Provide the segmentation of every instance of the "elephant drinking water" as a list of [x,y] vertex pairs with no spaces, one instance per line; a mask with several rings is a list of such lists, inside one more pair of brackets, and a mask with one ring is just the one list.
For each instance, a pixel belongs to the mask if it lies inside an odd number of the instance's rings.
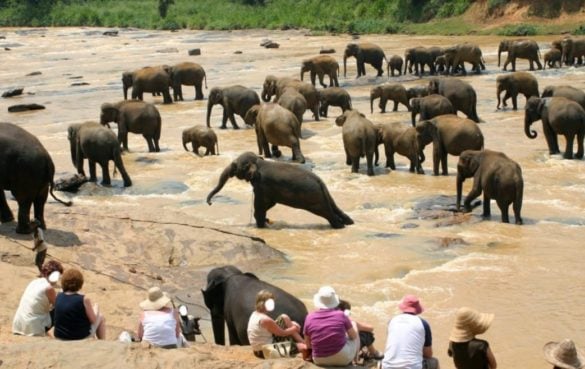
[[226,129],[227,120],[229,119],[234,129],[240,129],[235,120],[235,113],[244,119],[246,113],[251,107],[260,103],[260,100],[256,92],[250,89],[240,85],[232,85],[234,86],[222,87],[214,87],[210,92],[208,99],[206,123],[207,121],[207,127],[210,127],[210,119],[213,106],[218,104],[223,107],[223,113],[221,129]]

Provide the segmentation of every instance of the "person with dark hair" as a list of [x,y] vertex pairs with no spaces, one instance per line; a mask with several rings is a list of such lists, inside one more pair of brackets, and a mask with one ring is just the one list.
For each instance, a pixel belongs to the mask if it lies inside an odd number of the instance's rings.
[[338,307],[339,310],[343,311],[346,316],[350,317],[351,320],[356,323],[357,328],[360,339],[360,352],[359,356],[366,360],[372,359],[377,360],[381,360],[385,357],[377,350],[373,344],[375,340],[373,332],[374,328],[372,325],[352,319],[351,318],[351,305],[347,300],[340,299]]
[[57,293],[55,287],[60,275],[63,271],[63,267],[58,261],[50,260],[42,265],[39,277],[28,284],[22,296],[13,320],[12,332],[19,335],[36,336],[45,336],[48,330],[52,327],[53,323],[51,316],[51,312],[55,303]]
[[92,304],[88,297],[79,293],[83,285],[84,281],[82,273],[76,269],[68,269],[63,274],[61,278],[61,283],[63,291],[57,295],[55,306],[55,325],[54,334],[56,338],[64,340],[79,340],[95,336],[99,339],[105,339],[106,329],[105,322],[105,318],[99,313],[97,304]]
[[466,307],[462,307],[457,311],[455,325],[449,338],[448,356],[452,356],[456,369],[496,369],[497,365],[495,357],[488,342],[484,340],[474,337],[485,332],[490,326],[494,318],[494,314],[486,313],[481,313],[473,309]]

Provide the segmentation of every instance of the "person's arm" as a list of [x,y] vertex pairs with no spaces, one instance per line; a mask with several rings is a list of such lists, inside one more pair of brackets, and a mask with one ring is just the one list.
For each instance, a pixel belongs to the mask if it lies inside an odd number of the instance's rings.
[[425,358],[429,358],[433,357],[432,342],[432,334],[430,326],[427,321],[421,318],[425,333],[425,338],[423,346],[423,357]]
[[176,323],[176,328],[175,326],[176,333],[176,337],[179,338],[181,333],[180,318],[179,314],[177,309],[173,309],[173,313]]
[[138,340],[141,341],[142,341],[143,336],[144,332],[143,324],[144,312],[141,312],[137,333]]
[[298,326],[294,325],[284,330],[278,326],[274,320],[269,317],[261,319],[260,324],[263,328],[267,330],[271,333],[277,336],[289,336],[299,331]]
[[374,328],[372,325],[365,323],[357,321],[353,321],[356,323],[357,329],[359,331],[369,332],[373,332]]
[[492,352],[490,347],[488,346],[486,354],[488,362],[489,369],[496,369],[497,367],[497,365],[495,357]]
[[47,297],[49,301],[51,306],[54,306],[55,304],[57,294],[55,289],[51,286],[49,285],[46,290],[45,292]]
[[93,309],[93,306],[90,300],[87,296],[84,296],[83,303],[85,308],[85,312],[87,317],[91,324],[93,324],[97,321],[97,317]]
[[423,357],[426,358],[430,358],[434,355],[433,354],[432,346],[427,346],[423,347]]
[[354,340],[358,338],[359,336],[357,330],[352,326],[351,328],[347,330],[348,338],[349,336],[350,340]]
[[310,335],[309,335],[305,332],[304,338],[305,340],[305,344],[307,348],[307,349],[311,349],[312,348],[311,339]]

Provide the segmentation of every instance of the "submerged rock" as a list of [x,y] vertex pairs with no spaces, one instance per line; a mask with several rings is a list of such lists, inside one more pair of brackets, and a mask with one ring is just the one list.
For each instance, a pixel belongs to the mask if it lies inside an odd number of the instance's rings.
[[319,53],[322,54],[331,54],[336,52],[334,48],[321,48]]
[[2,97],[5,98],[21,95],[23,93],[23,89],[25,88],[16,88],[5,91],[2,95]]
[[32,103],[34,104],[23,104],[13,105],[8,107],[8,112],[21,112],[33,110],[41,110],[45,109],[45,106],[38,104]]
[[193,56],[201,55],[201,49],[199,48],[194,48],[196,49],[191,49],[188,51],[188,55]]

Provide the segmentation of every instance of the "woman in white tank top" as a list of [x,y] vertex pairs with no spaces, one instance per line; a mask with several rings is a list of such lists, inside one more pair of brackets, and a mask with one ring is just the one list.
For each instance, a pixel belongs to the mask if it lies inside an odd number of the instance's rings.
[[138,339],[146,341],[155,346],[165,348],[178,348],[178,339],[180,332],[179,318],[177,312],[169,306],[171,301],[167,294],[162,292],[159,287],[151,287],[148,292],[148,299],[141,302],[140,307],[144,310],[141,314],[138,330]]

